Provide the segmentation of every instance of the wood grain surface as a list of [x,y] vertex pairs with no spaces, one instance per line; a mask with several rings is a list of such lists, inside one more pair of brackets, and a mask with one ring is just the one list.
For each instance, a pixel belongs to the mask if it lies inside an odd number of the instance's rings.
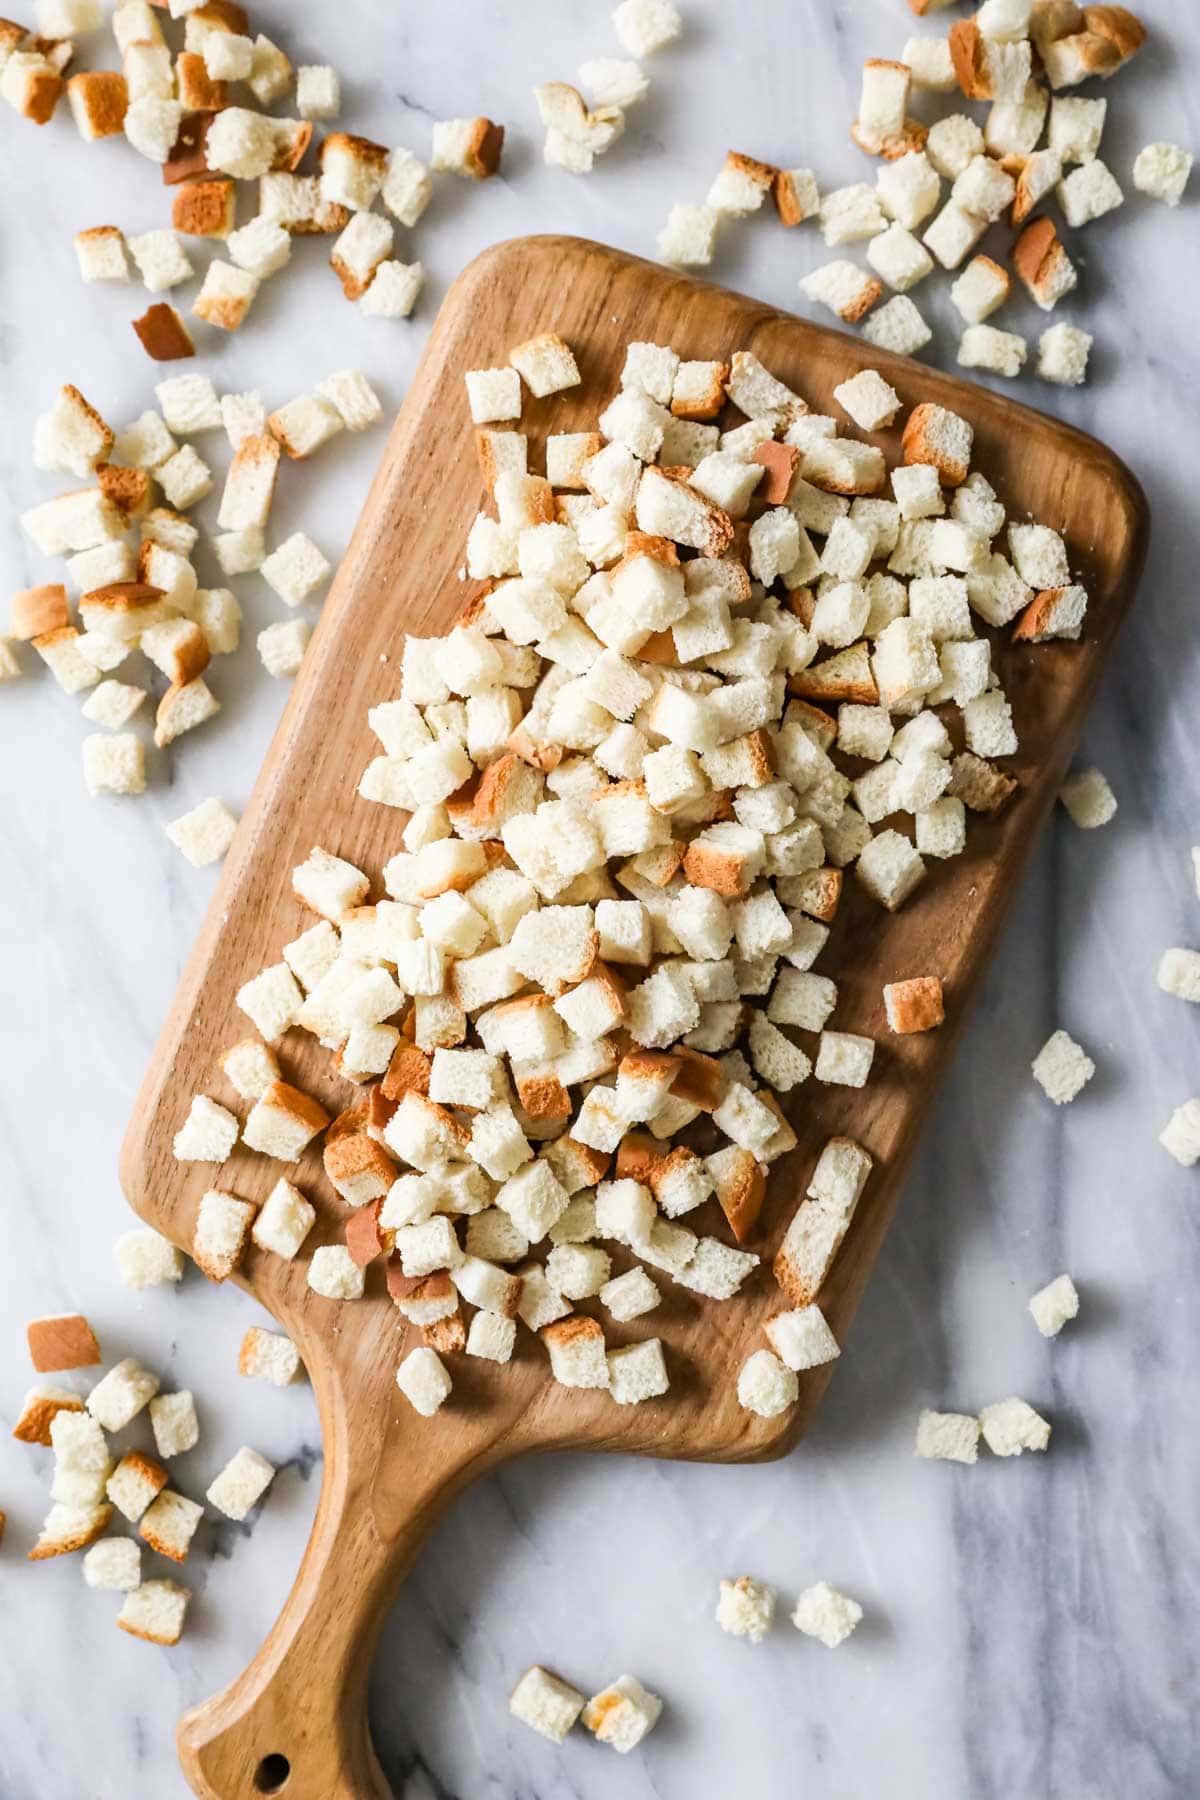
[[[1037,831],[1052,803],[1144,558],[1149,513],[1127,469],[1099,443],[1004,397],[723,290],[578,239],[542,237],[500,244],[468,267],[447,296],[261,774],[138,1099],[121,1158],[124,1191],[138,1213],[187,1250],[201,1194],[212,1185],[261,1203],[282,1171],[239,1146],[223,1168],[174,1162],[170,1144],[197,1090],[234,1105],[216,1058],[247,1029],[234,993],[312,921],[290,891],[291,870],[318,844],[378,875],[399,844],[404,815],[357,798],[358,777],[378,747],[367,726],[368,707],[399,694],[402,635],[446,630],[465,595],[458,573],[481,490],[462,377],[467,369],[504,364],[510,346],[546,328],[560,331],[575,348],[583,385],[524,407],[534,470],[547,432],[589,429],[614,388],[629,340],[668,342],[687,358],[721,358],[748,348],[820,412],[838,413],[833,387],[865,366],[880,368],[905,405],[933,399],[975,423],[975,461],[1017,519],[1030,515],[1063,531],[1091,601],[1083,642],[1018,648],[994,635],[996,668],[1012,702],[1022,747],[1007,763],[1022,789],[999,820],[971,818],[966,855],[940,864],[897,917],[887,916],[851,882],[820,967],[840,986],[834,1025],[879,1039],[872,1080],[862,1093],[809,1083],[790,1096],[798,1150],[773,1167],[759,1250],[768,1265],[823,1142],[842,1131],[867,1146],[877,1165],[820,1302],[842,1343],[897,1203],[905,1171]],[[766,1265],[731,1303],[705,1302],[664,1280],[663,1306],[627,1328],[604,1322],[611,1343],[661,1335],[673,1384],[666,1399],[621,1409],[604,1394],[556,1387],[541,1346],[522,1327],[510,1366],[453,1358],[453,1397],[433,1420],[419,1419],[394,1385],[395,1367],[420,1338],[385,1296],[381,1265],[369,1269],[365,1301],[333,1303],[306,1288],[307,1250],[340,1238],[347,1209],[331,1195],[315,1151],[287,1173],[318,1205],[318,1228],[294,1264],[251,1248],[238,1278],[299,1344],[316,1392],[324,1436],[325,1476],[314,1531],[292,1594],[257,1660],[224,1694],[188,1715],[179,1731],[184,1769],[198,1794],[224,1800],[277,1791],[292,1800],[358,1800],[388,1793],[368,1742],[365,1697],[372,1646],[397,1584],[447,1500],[477,1474],[528,1450],[572,1447],[728,1462],[778,1456],[798,1441],[821,1399],[831,1368],[805,1374],[793,1415],[764,1421],[738,1408],[735,1375],[781,1301]],[[947,1025],[928,1035],[896,1039],[885,1030],[882,983],[931,972],[945,982]],[[284,1075],[338,1111],[352,1096],[314,1040],[293,1030],[280,1045]],[[713,1201],[687,1223],[727,1237]],[[898,430],[874,438],[897,461]]]

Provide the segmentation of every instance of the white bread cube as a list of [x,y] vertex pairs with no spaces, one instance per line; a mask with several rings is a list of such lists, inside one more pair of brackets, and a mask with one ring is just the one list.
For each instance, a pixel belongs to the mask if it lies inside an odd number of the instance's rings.
[[1095,1064],[1065,1030],[1059,1029],[1051,1035],[1031,1065],[1034,1077],[1048,1097],[1058,1106],[1074,1100],[1095,1073]]
[[298,530],[262,561],[260,572],[274,591],[291,607],[299,606],[328,579],[332,567],[320,550],[304,532]]
[[345,369],[334,373],[317,384],[316,393],[331,404],[339,414],[346,429],[353,431],[362,430],[375,423],[382,417],[382,404],[363,374],[355,369]]
[[139,1526],[140,1534],[154,1551],[177,1563],[186,1560],[191,1541],[203,1515],[203,1506],[168,1488],[163,1488],[151,1502],[142,1515]]
[[237,1119],[228,1110],[206,1096],[198,1094],[193,1096],[185,1122],[176,1134],[173,1143],[173,1153],[177,1160],[221,1163],[226,1160],[238,1138],[240,1126]]
[[746,1575],[735,1580],[721,1579],[719,1587],[719,1596],[715,1616],[719,1627],[728,1634],[756,1644],[762,1641],[773,1622],[777,1596],[772,1588]]
[[[802,279],[799,285],[809,299],[826,307],[846,323],[858,323],[883,296],[883,283],[845,259],[838,259],[821,266]],[[877,228],[883,231],[886,221]]]
[[148,1403],[157,1392],[160,1384],[158,1378],[147,1370],[134,1358],[126,1358],[114,1365],[89,1393],[86,1404],[89,1414],[106,1431],[114,1432],[123,1429]]
[[821,1582],[801,1593],[792,1615],[792,1623],[807,1636],[815,1637],[828,1648],[835,1648],[849,1637],[863,1616],[862,1606],[825,1582]]
[[670,1385],[661,1340],[653,1338],[612,1350],[607,1353],[610,1396],[619,1405],[639,1404],[667,1393]]
[[1058,185],[1056,192],[1059,204],[1068,225],[1075,229],[1104,216],[1124,203],[1124,195],[1119,185],[1105,164],[1098,157],[1071,170]]
[[666,222],[656,240],[659,255],[664,262],[677,267],[702,267],[711,263],[715,251],[717,232],[723,216],[712,207],[685,203],[675,203],[670,209]]
[[[300,395],[269,415],[266,426],[292,460],[305,460],[323,444],[343,429],[341,416],[331,402],[316,393]],[[345,237],[344,232],[338,242],[339,246]]]
[[1161,201],[1170,207],[1178,206],[1186,188],[1193,165],[1193,155],[1174,144],[1158,142],[1148,145],[1140,151],[1133,165],[1133,182],[1139,191]]
[[141,1579],[141,1548],[130,1538],[109,1538],[96,1543],[85,1555],[82,1566],[85,1581],[89,1587],[99,1590],[128,1592],[137,1588]]
[[799,1385],[796,1375],[782,1363],[771,1350],[759,1350],[752,1353],[740,1369],[737,1385],[739,1405],[765,1419],[775,1417],[795,1404],[799,1395]]
[[114,1256],[122,1284],[137,1292],[149,1286],[177,1282],[183,1275],[183,1259],[181,1253],[163,1236],[148,1226],[124,1232],[114,1243]]
[[903,520],[922,519],[942,515],[946,508],[937,469],[930,464],[918,463],[909,465],[899,465],[891,470],[891,483]]
[[1021,1455],[1025,1450],[1043,1451],[1047,1448],[1051,1432],[1050,1424],[1024,1401],[1014,1397],[983,1408],[979,1416],[983,1437],[993,1454],[1001,1456]]
[[510,1361],[515,1343],[516,1329],[515,1321],[498,1314],[479,1310],[473,1315],[467,1336],[466,1354],[501,1364]]
[[237,819],[219,799],[210,798],[166,826],[167,835],[194,868],[206,866],[222,859],[232,842],[238,823]]
[[267,968],[243,986],[236,995],[237,1006],[250,1018],[266,1042],[274,1043],[297,1021],[303,1002],[303,996],[286,964],[280,963]]
[[925,232],[923,242],[946,270],[957,269],[987,230],[987,221],[965,209],[958,201],[951,199],[945,205]]
[[860,854],[855,866],[856,878],[866,891],[889,911],[897,911],[924,878],[926,871],[924,863],[910,841],[900,833],[890,830],[874,836]]
[[985,369],[997,375],[1012,379],[1017,376],[1023,367],[1028,354],[1027,341],[1018,334],[1001,331],[986,325],[972,325],[963,334],[958,348],[957,359],[961,367]]
[[261,214],[231,233],[226,240],[227,252],[237,266],[260,282],[277,272],[289,262],[291,253],[291,236],[285,227],[275,219]]
[[1081,385],[1086,378],[1088,360],[1094,339],[1087,332],[1064,322],[1051,327],[1040,337],[1037,373],[1040,378],[1059,385],[1074,386]]
[[141,706],[146,697],[145,689],[107,679],[95,687],[82,707],[82,713],[89,721],[103,725],[117,731],[130,720]]
[[831,191],[823,196],[820,207],[820,219],[823,238],[828,248],[875,237],[885,229],[887,222],[884,216],[875,190],[865,183],[856,183]]
[[422,215],[432,195],[432,185],[428,169],[408,150],[398,147],[392,151],[380,195],[384,205],[406,228],[415,225]]
[[823,1365],[837,1358],[841,1351],[819,1307],[810,1305],[776,1315],[765,1324],[765,1333],[774,1351],[786,1367],[797,1372]]
[[138,794],[145,790],[145,748],[141,740],[131,734],[107,736],[97,734],[84,739],[82,747],[84,776],[88,793],[93,797],[105,793],[120,795]]
[[340,85],[337,73],[330,65],[303,65],[296,69],[296,106],[301,118],[323,120],[335,118],[340,110]]
[[452,1388],[451,1378],[440,1358],[433,1349],[423,1346],[411,1351],[397,1369],[396,1384],[418,1413],[425,1417],[433,1416],[449,1396]]
[[608,1388],[609,1374],[603,1331],[596,1321],[583,1315],[573,1314],[544,1326],[540,1333],[549,1353],[552,1377],[563,1386],[575,1388]]
[[244,1520],[264,1494],[275,1473],[275,1467],[257,1451],[247,1446],[242,1446],[218,1474],[205,1493],[208,1501],[227,1517],[236,1521]]
[[1007,270],[986,255],[975,256],[951,287],[951,298],[962,317],[970,325],[979,325],[1006,301],[1011,291],[1011,281]]
[[915,1454],[922,1459],[952,1461],[974,1465],[977,1461],[980,1427],[978,1419],[970,1415],[946,1413],[923,1409],[919,1415],[916,1434]]
[[130,237],[126,241],[127,247],[147,289],[152,293],[164,292],[178,284],[192,279],[194,271],[179,238],[173,230],[165,227]]
[[583,1710],[584,1696],[559,1678],[540,1666],[534,1665],[523,1674],[510,1696],[509,1711],[516,1718],[552,1742],[561,1744]]
[[[663,1702],[650,1692],[632,1675],[622,1675],[609,1687],[591,1698],[584,1709],[583,1722],[600,1742],[609,1744],[620,1753],[627,1753],[637,1746],[659,1720]],[[632,6],[652,7],[669,6],[669,0],[625,0],[620,12]]]
[[1099,769],[1092,768],[1080,771],[1068,779],[1059,790],[1059,797],[1073,822],[1082,829],[1094,829],[1108,823],[1118,810],[1116,798],[1106,778]]
[[180,1390],[170,1394],[157,1396],[150,1401],[149,1409],[156,1446],[161,1456],[170,1457],[182,1454],[195,1446],[200,1436],[191,1390]]
[[1048,1338],[1057,1336],[1065,1324],[1077,1316],[1079,1309],[1079,1296],[1070,1274],[1062,1274],[1033,1295],[1029,1302],[1029,1309],[1041,1334]]
[[124,119],[124,134],[131,146],[147,159],[159,164],[166,163],[178,138],[184,115],[182,105],[173,99],[147,95],[129,102]]
[[1200,1158],[1200,1099],[1193,1098],[1176,1109],[1157,1140],[1182,1167],[1193,1167]]
[[368,316],[401,319],[411,315],[424,284],[425,270],[419,261],[407,265],[397,260],[389,259],[380,263],[370,284],[356,302],[359,311]]
[[931,341],[932,333],[914,303],[906,295],[896,295],[865,320],[863,328],[864,338],[874,346],[900,355],[913,356]]

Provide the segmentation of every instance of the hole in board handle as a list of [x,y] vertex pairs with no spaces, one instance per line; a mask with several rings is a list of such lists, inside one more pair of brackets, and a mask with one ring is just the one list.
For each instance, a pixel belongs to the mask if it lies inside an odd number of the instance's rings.
[[281,1792],[290,1775],[290,1763],[287,1757],[279,1753],[273,1753],[264,1757],[257,1766],[254,1775],[254,1786],[257,1793],[267,1796],[275,1795]]

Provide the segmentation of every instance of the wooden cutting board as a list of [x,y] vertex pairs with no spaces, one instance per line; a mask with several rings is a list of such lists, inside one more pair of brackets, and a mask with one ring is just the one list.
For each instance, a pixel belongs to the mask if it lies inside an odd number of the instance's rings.
[[[378,747],[367,727],[367,708],[399,693],[401,636],[445,631],[462,601],[464,540],[482,497],[462,378],[467,369],[503,364],[511,344],[555,328],[575,347],[583,386],[524,407],[534,470],[547,432],[589,429],[615,386],[629,340],[669,342],[688,358],[721,358],[748,348],[821,412],[837,413],[833,387],[866,365],[881,369],[905,404],[933,399],[975,422],[975,460],[1017,519],[1029,514],[1063,531],[1091,599],[1084,642],[995,651],[1022,741],[1012,766],[1022,791],[998,821],[971,820],[966,855],[932,869],[915,898],[893,919],[850,883],[821,968],[840,984],[835,1024],[879,1039],[874,1074],[863,1093],[808,1084],[791,1097],[799,1148],[774,1169],[758,1248],[769,1263],[822,1144],[839,1131],[865,1144],[877,1165],[820,1302],[842,1342],[892,1216],[910,1157],[1039,826],[1048,813],[1144,558],[1149,513],[1137,482],[1098,442],[1003,397],[726,291],[581,240],[544,236],[492,248],[462,273],[444,303],[245,816],[137,1102],[123,1150],[122,1180],[133,1208],[187,1250],[201,1193],[214,1184],[261,1203],[281,1169],[239,1146],[223,1169],[174,1162],[170,1143],[197,1090],[232,1103],[216,1057],[247,1030],[234,993],[311,920],[290,892],[290,873],[316,843],[378,875],[398,846],[403,815],[356,797],[359,775]],[[393,1384],[397,1364],[419,1338],[386,1297],[381,1265],[371,1267],[365,1301],[334,1304],[306,1288],[307,1253],[291,1264],[251,1248],[239,1279],[299,1344],[316,1392],[324,1436],[324,1481],[312,1536],[292,1593],[258,1658],[223,1694],[187,1715],[178,1733],[184,1768],[197,1794],[233,1800],[274,1792],[293,1800],[359,1800],[388,1792],[369,1742],[365,1698],[373,1644],[397,1586],[435,1520],[466,1482],[520,1453],[571,1447],[727,1462],[775,1457],[795,1444],[813,1416],[832,1369],[804,1374],[792,1416],[765,1421],[738,1408],[735,1375],[781,1299],[765,1266],[732,1303],[705,1303],[663,1279],[664,1305],[627,1329],[605,1322],[612,1342],[662,1335],[673,1382],[669,1398],[631,1408],[550,1382],[544,1351],[523,1328],[508,1368],[455,1357],[453,1398],[433,1421],[418,1418]],[[928,1036],[893,1038],[884,1027],[882,982],[932,972],[945,981],[947,1025]],[[294,1031],[281,1044],[284,1075],[337,1111],[351,1095],[313,1039]],[[289,1173],[320,1209],[312,1244],[339,1240],[347,1209],[331,1196],[315,1152]],[[899,432],[875,440],[898,461]]]

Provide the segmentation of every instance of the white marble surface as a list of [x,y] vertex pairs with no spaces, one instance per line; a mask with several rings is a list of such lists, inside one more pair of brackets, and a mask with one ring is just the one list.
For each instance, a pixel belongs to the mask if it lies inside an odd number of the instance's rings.
[[[1195,1611],[1200,1582],[1196,1184],[1153,1141],[1171,1108],[1200,1087],[1197,1017],[1152,984],[1160,948],[1200,940],[1187,848],[1200,838],[1200,766],[1195,755],[1195,305],[1200,269],[1195,203],[1170,216],[1136,197],[1077,242],[1084,277],[1074,315],[1097,334],[1093,385],[1074,395],[1022,383],[1022,396],[1094,431],[1124,454],[1149,489],[1156,524],[1140,600],[1087,733],[1086,751],[1110,773],[1122,807],[1112,828],[1084,836],[1059,817],[1043,841],[817,1426],[798,1454],[770,1468],[710,1469],[559,1457],[512,1469],[466,1495],[429,1545],[389,1620],[371,1684],[380,1757],[400,1794],[423,1797],[895,1800],[1160,1800],[1200,1792]],[[316,1498],[320,1452],[311,1396],[240,1383],[232,1366],[253,1303],[195,1279],[135,1302],[115,1282],[109,1245],[128,1222],[114,1168],[126,1112],[216,876],[186,867],[161,826],[211,791],[243,804],[285,694],[258,671],[252,631],[282,608],[249,578],[245,648],[218,673],[226,711],[157,770],[145,800],[95,806],[81,790],[78,707],[39,677],[4,691],[0,911],[0,1129],[4,1146],[0,1424],[8,1428],[27,1380],[22,1323],[32,1313],[84,1308],[112,1358],[133,1353],[198,1393],[204,1438],[178,1475],[197,1494],[236,1445],[253,1441],[283,1468],[254,1529],[205,1526],[185,1575],[199,1590],[184,1643],[161,1653],[115,1631],[112,1598],[85,1591],[75,1559],[30,1568],[21,1560],[45,1505],[46,1455],[0,1439],[0,1502],[7,1510],[0,1689],[0,1791],[7,1800],[172,1800],[186,1792],[171,1747],[177,1713],[225,1683],[252,1655],[289,1587]],[[336,14],[267,0],[254,16],[300,60],[333,57],[344,75],[346,127],[425,150],[431,117],[483,110],[509,125],[504,178],[479,189],[445,181],[415,238],[431,279],[419,316],[405,326],[361,319],[339,299],[316,245],[261,300],[250,329],[204,357],[221,387],[259,386],[277,404],[331,368],[359,362],[397,406],[438,300],[458,267],[492,240],[532,230],[571,229],[649,254],[669,203],[702,193],[727,144],[844,182],[865,170],[845,136],[864,54],[897,55],[912,23],[903,0],[687,0],[688,41],[653,61],[654,91],[619,148],[584,182],[542,168],[529,86],[614,49],[601,0],[443,0],[429,9],[344,0]],[[79,284],[69,234],[100,221],[147,229],[166,213],[153,172],[118,143],[84,147],[64,118],[41,134],[3,111],[0,586],[43,578],[14,515],[53,486],[28,463],[31,420],[64,379],[121,422],[151,402],[151,372],[128,330],[136,296]],[[504,1701],[516,1673],[537,1658],[589,1685],[631,1668],[667,1699],[665,1721],[640,1754],[621,1760],[577,1734],[559,1752],[509,1720]],[[1200,139],[1194,90],[1200,23],[1190,10],[1148,0],[1153,44],[1112,90],[1109,156],[1121,178],[1147,138]],[[835,1657],[782,1624],[759,1650],[723,1638],[711,1619],[717,1577],[749,1570],[793,1593],[827,1576],[862,1600],[867,1622]],[[1055,1423],[1049,1455],[964,1469],[914,1463],[910,1440],[920,1404],[976,1406],[1017,1391]],[[383,440],[339,439],[309,471],[287,470],[276,525],[304,524],[332,554],[345,543]],[[824,252],[812,230],[784,234],[764,217],[731,234],[715,275],[786,307]],[[1078,1105],[1055,1113],[1029,1081],[1029,1057],[1063,1023],[1093,1051],[1100,1073]],[[1029,1293],[1066,1267],[1081,1286],[1083,1314],[1056,1344],[1040,1340],[1024,1308]],[[922,290],[948,326],[948,297]]]

